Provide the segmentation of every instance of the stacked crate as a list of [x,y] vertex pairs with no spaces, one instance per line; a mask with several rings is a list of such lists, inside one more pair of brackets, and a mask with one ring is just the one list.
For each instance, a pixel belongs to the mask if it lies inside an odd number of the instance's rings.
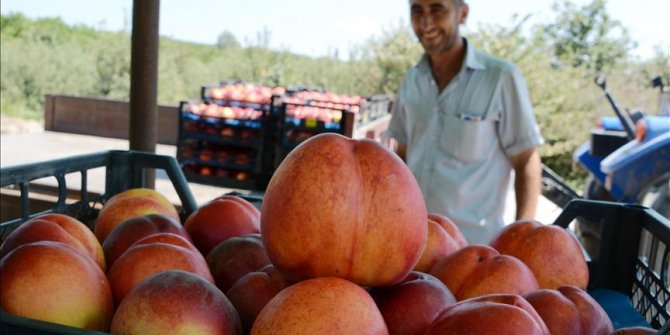
[[281,87],[273,88],[241,82],[223,81],[217,84],[202,87],[200,101],[181,101],[179,117],[179,137],[177,143],[177,158],[188,180],[201,183],[246,190],[263,191],[274,171],[289,152],[306,139],[324,132],[333,132],[352,137],[355,128],[388,115],[389,98],[382,95],[367,98],[358,96],[337,95],[319,88],[296,87],[288,89]]

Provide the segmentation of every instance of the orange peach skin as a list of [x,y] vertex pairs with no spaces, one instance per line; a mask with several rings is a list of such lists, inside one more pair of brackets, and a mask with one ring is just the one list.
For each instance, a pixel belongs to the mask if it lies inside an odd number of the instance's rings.
[[321,277],[300,282],[284,289],[275,296],[260,312],[251,330],[251,335],[262,335],[266,334],[281,335],[317,335],[350,334],[370,335],[377,334],[389,334],[382,316],[369,294],[362,288],[347,280],[334,277]]
[[102,247],[90,229],[82,222],[72,217],[63,214],[51,213],[32,218],[22,224],[8,235],[0,248],[0,256],[4,255],[20,245],[27,243],[41,241],[52,241],[65,243],[73,247],[94,261],[100,267],[103,272],[106,271],[106,263]]
[[61,242],[41,241],[21,245],[3,257],[0,263],[0,305],[4,311],[10,314],[75,327],[95,330],[108,331],[113,313],[113,302],[110,286],[103,272],[97,264],[71,247]]
[[335,133],[324,133],[310,138],[299,145],[284,159],[272,177],[265,194],[261,212],[261,235],[272,263],[288,278],[295,281],[318,277],[333,276],[347,279],[364,286],[392,285],[403,280],[415,266],[424,250],[427,238],[426,209],[424,200],[414,176],[398,156],[373,140],[353,140]]

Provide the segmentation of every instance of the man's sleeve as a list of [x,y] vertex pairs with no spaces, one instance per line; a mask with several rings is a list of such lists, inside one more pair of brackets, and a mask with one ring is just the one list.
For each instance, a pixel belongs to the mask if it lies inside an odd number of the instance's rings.
[[540,130],[533,113],[529,92],[523,76],[516,66],[512,66],[509,72],[504,73],[501,81],[502,107],[500,122],[498,131],[503,149],[508,157],[514,156],[530,148],[537,147],[543,143],[543,139],[541,135]]

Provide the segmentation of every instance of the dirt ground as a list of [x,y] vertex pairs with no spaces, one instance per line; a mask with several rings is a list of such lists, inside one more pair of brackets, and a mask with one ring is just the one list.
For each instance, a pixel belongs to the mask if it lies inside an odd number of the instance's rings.
[[37,121],[33,120],[28,120],[19,118],[0,115],[0,135],[14,135],[18,134],[27,133],[40,132],[44,130],[44,126],[42,122]]

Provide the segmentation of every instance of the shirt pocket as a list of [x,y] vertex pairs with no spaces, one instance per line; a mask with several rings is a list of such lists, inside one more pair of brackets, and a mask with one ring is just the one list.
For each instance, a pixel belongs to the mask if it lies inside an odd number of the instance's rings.
[[442,122],[443,129],[440,146],[443,151],[454,158],[460,161],[469,163],[482,161],[491,156],[497,144],[496,121],[486,118],[445,115]]

